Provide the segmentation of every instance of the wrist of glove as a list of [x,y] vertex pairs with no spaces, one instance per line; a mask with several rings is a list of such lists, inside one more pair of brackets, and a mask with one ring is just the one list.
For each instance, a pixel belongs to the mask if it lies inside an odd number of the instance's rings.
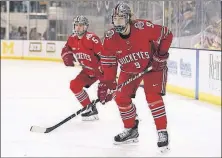
[[63,61],[66,66],[69,66],[74,67],[74,62],[75,60],[73,56],[73,52],[72,51],[68,51],[66,52],[62,52],[61,55]]
[[162,55],[161,55],[157,53],[156,52],[153,56],[152,65],[152,70],[155,71],[160,71],[164,69],[167,65],[167,59],[169,58],[169,54],[168,52],[166,53]]
[[98,90],[97,94],[100,101],[103,105],[108,102],[112,100],[113,96],[113,94],[109,92],[112,90],[115,90],[117,85],[116,82],[110,83],[100,82],[98,85]]

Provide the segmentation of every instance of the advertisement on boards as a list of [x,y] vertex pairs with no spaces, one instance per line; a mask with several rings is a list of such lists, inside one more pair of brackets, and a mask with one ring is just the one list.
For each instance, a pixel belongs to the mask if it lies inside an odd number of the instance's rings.
[[41,52],[44,52],[44,48],[42,42],[40,41],[36,41],[32,40],[30,41],[24,41],[24,57],[32,58],[33,57],[44,57],[44,54]]
[[30,41],[29,44],[29,52],[31,53],[33,53],[38,52],[36,53],[42,52],[42,43],[40,42],[34,42]]
[[2,47],[1,52],[3,54],[14,55],[15,50],[14,47],[14,41],[6,42],[7,41],[2,41],[1,44],[1,49]]
[[[55,61],[61,60],[61,51],[64,46],[65,43],[61,41],[38,41],[32,40],[30,41],[26,40],[21,43],[19,43],[16,41],[15,40],[15,45],[19,45],[20,49],[18,48],[15,50],[23,50],[22,52],[22,56],[27,59],[37,60],[39,59],[43,59],[43,58],[50,61],[52,60]],[[25,49],[21,49],[22,46]],[[9,51],[9,48],[8,49]]]
[[178,75],[178,65],[177,61],[172,60],[168,60],[167,64],[168,68],[168,74],[173,75]]
[[192,70],[192,66],[190,61],[184,61],[184,59],[182,58],[180,58],[180,75],[185,78],[192,78],[193,74],[191,73],[193,73]]
[[46,52],[45,50],[45,55],[47,58],[51,58],[55,59],[62,60],[61,57],[61,53],[63,46],[64,48],[65,42],[61,41],[46,41],[44,42],[43,42]]
[[221,97],[221,52],[217,51],[200,51],[199,54],[199,92],[202,93],[206,93],[212,95]]
[[46,53],[56,53],[56,46],[55,42],[46,42],[45,46],[46,44]]
[[168,84],[179,87],[187,89],[194,91],[195,89],[196,83],[195,85],[196,79],[195,81],[196,73],[196,51],[194,50],[188,49],[184,49],[170,48],[169,52],[170,54],[169,59],[167,64],[168,66]]
[[22,57],[23,49],[23,41],[17,40],[16,41],[10,40],[1,40],[1,57]]

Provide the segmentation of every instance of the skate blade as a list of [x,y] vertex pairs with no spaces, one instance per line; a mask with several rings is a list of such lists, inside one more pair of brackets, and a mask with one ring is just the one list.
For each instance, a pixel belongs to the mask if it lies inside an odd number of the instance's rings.
[[171,149],[167,146],[163,147],[159,147],[159,152],[162,154],[166,153]]
[[82,121],[94,121],[99,120],[99,119],[98,115],[91,115],[93,116],[86,117],[82,117]]
[[132,138],[134,139],[130,139],[123,142],[118,142],[114,141],[114,145],[128,144],[135,143],[139,142],[138,138]]

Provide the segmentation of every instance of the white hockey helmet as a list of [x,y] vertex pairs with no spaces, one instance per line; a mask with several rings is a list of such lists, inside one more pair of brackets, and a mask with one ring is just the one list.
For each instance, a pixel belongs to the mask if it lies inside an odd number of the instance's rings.
[[[79,36],[81,36],[87,31],[89,26],[89,22],[87,18],[84,16],[80,15],[80,16],[75,17],[73,21],[73,33]],[[83,31],[76,31],[75,29],[75,25],[78,25],[76,24],[80,24],[84,25],[84,27]]]
[[[130,23],[131,16],[132,14],[131,9],[128,4],[124,3],[125,2],[122,2],[118,3],[112,11],[112,24],[113,24],[116,31],[117,32],[121,33],[122,32],[126,29],[127,24]],[[117,22],[115,21],[115,17],[121,17],[122,19]]]

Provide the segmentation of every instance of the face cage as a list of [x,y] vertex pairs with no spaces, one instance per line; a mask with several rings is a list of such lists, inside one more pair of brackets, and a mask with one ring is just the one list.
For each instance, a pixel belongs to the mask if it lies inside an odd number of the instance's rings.
[[115,25],[113,19],[114,16],[112,16],[112,23],[116,32],[118,33],[122,33],[126,28],[126,27],[129,22],[129,15],[124,15],[125,21],[125,25],[124,26],[122,25]]
[[[88,25],[84,25],[84,27],[83,31],[76,31],[75,28],[75,24],[73,24],[73,33],[77,35],[78,36],[82,36],[88,29]],[[81,23],[80,22],[80,24],[81,24]]]

